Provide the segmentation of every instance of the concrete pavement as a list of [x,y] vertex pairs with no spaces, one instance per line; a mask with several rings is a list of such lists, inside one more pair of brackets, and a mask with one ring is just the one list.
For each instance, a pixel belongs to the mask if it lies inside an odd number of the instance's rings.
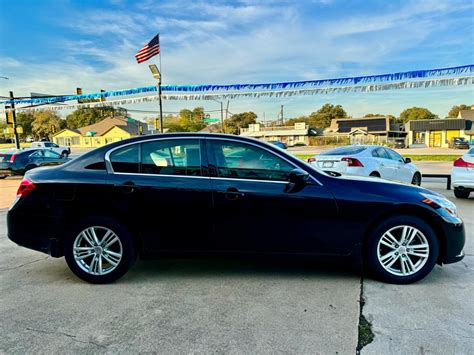
[[415,284],[409,285],[393,285],[380,283],[366,278],[363,284],[363,292],[365,300],[363,311],[364,316],[372,323],[372,329],[375,335],[374,341],[361,350],[363,354],[474,354],[474,303],[472,299],[474,292],[474,196],[468,200],[456,199],[451,191],[447,191],[441,188],[439,184],[431,183],[424,186],[444,194],[456,204],[466,226],[466,245],[464,250],[466,255],[462,262],[443,266],[436,266],[432,273],[423,280]]

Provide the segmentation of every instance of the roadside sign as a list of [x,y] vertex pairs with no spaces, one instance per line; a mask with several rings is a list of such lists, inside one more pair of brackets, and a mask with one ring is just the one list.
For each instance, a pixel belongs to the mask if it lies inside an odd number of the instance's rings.
[[203,121],[206,123],[215,123],[220,121],[220,119],[218,118],[205,118]]

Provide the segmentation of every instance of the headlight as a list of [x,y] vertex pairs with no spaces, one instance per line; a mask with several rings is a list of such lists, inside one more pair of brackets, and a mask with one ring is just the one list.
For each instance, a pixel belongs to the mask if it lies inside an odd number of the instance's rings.
[[449,215],[454,217],[458,217],[457,213],[457,209],[454,203],[453,203],[446,198],[437,195],[421,193],[421,195],[425,198],[420,202],[422,202],[430,206],[435,209],[440,209],[444,212],[445,210]]

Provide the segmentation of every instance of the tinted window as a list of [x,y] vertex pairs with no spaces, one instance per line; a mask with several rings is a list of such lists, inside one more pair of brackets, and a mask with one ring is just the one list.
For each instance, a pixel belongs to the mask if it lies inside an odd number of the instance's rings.
[[44,143],[44,146],[47,147],[51,147],[54,145],[51,143]]
[[141,173],[148,174],[177,175],[201,176],[200,146],[198,140],[163,140],[161,141],[155,141],[142,144],[141,151]]
[[295,168],[282,159],[267,151],[257,147],[250,145],[233,142],[210,141],[211,150],[214,154],[216,161],[218,173],[219,177],[247,179],[287,181],[289,172]]
[[390,149],[384,149],[388,152],[390,159],[402,162],[404,162],[404,160],[402,156],[394,151]]
[[[386,159],[390,159],[389,155],[388,154],[384,148],[380,147],[374,150],[374,151],[377,157]],[[375,156],[374,154],[373,156]]]
[[30,157],[43,157],[44,155],[42,150],[38,150],[33,153],[28,156]]
[[474,148],[471,148],[468,152],[469,155],[474,155]]
[[47,150],[47,151],[44,152],[44,156],[47,158],[55,158],[59,159],[60,157],[61,156],[57,153],[56,152]]
[[343,146],[345,147],[340,147],[333,149],[330,150],[326,152],[321,153],[321,155],[352,155],[360,153],[367,149],[366,147],[360,146]]
[[110,158],[114,172],[118,172],[139,173],[139,147],[138,143],[133,145],[127,146],[116,150],[112,152]]

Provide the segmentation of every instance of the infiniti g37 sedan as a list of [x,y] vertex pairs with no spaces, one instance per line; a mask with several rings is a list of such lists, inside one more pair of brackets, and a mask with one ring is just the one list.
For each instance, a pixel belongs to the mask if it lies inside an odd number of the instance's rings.
[[78,277],[92,283],[106,283],[114,281],[124,275],[138,257],[143,258],[198,255],[289,254],[300,256],[346,257],[361,260],[372,276],[383,281],[395,283],[410,283],[421,279],[431,271],[435,264],[447,264],[462,260],[465,235],[463,222],[457,214],[455,205],[438,193],[415,186],[396,183],[375,178],[333,176],[306,163],[270,144],[248,138],[215,134],[167,134],[140,137],[115,143],[99,148],[60,166],[29,171],[20,185],[17,196],[8,213],[8,237],[17,244],[58,257],[64,256],[69,267]]

